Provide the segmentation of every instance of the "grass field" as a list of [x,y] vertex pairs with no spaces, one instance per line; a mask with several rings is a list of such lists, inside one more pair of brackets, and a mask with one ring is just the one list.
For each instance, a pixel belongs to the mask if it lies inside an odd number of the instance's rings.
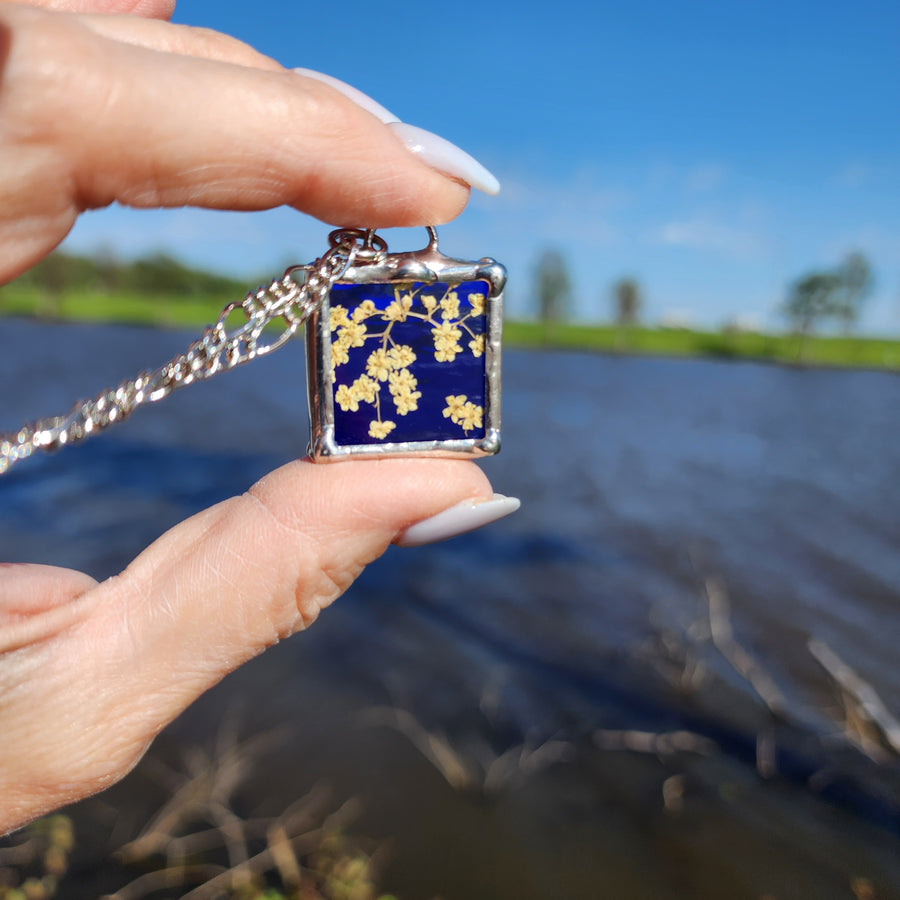
[[[559,349],[622,354],[726,358],[770,361],[778,363],[900,370],[900,339],[882,339],[848,336],[813,336],[802,342],[797,335],[715,332],[643,327],[619,329],[611,325],[565,324],[547,325],[543,323],[507,321],[504,326],[505,344],[513,347]],[[115,297],[98,293],[72,292],[51,300],[38,291],[8,286],[0,289],[0,316],[40,317],[55,320],[93,322],[115,322],[160,327],[198,329],[215,321],[223,305],[221,297],[179,299],[137,295]]]
[[900,340],[845,336],[812,336],[803,341],[796,335],[784,334],[709,332],[684,329],[639,328],[619,329],[612,325],[589,325],[563,324],[548,326],[542,323],[524,322],[505,323],[504,338],[509,345],[524,347],[542,347],[624,354],[727,358],[770,361],[781,363],[900,370]]
[[112,322],[170,328],[199,328],[216,320],[224,304],[222,298],[177,298],[144,295],[116,296],[91,292],[73,292],[63,294],[51,300],[39,291],[31,289],[16,290],[13,286],[0,287],[0,316],[20,316],[44,318],[57,321]]

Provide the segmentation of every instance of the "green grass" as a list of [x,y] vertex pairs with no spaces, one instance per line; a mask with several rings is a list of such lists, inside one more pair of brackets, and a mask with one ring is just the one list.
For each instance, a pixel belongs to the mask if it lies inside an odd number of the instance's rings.
[[866,338],[851,336],[815,336],[808,338],[801,349],[801,339],[795,335],[711,332],[676,329],[639,328],[619,329],[611,325],[582,325],[571,323],[548,325],[532,322],[506,322],[504,328],[504,341],[510,346],[563,349],[625,354],[723,358],[772,361],[781,363],[900,370],[900,340]]
[[[611,325],[551,324],[509,321],[504,324],[504,340],[507,346],[562,349],[624,354],[745,359],[795,364],[900,370],[900,340],[880,339],[846,336],[815,336],[807,339],[801,353],[801,339],[794,335],[713,332],[639,327],[620,330]],[[162,296],[126,295],[113,296],[88,292],[67,293],[52,301],[36,289],[10,287],[0,288],[0,316],[26,316],[68,321],[125,323],[158,327],[200,329],[216,320],[225,302],[242,298],[202,297],[185,299]]]
[[125,295],[114,296],[92,292],[69,292],[52,301],[36,289],[14,289],[8,286],[0,290],[0,315],[39,317],[55,320],[90,322],[113,322],[169,328],[199,328],[215,321],[227,299],[241,300],[240,296],[233,298],[205,297],[185,299],[174,299],[165,296]]

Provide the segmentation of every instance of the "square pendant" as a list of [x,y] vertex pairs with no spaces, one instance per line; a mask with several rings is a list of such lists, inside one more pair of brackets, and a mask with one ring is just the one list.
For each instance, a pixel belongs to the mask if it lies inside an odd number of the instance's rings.
[[500,353],[502,322],[502,294],[506,278],[505,268],[488,258],[473,262],[451,259],[438,252],[435,238],[427,249],[413,253],[385,254],[371,262],[354,265],[332,288],[324,304],[308,319],[306,337],[311,432],[310,455],[317,462],[354,458],[421,455],[452,457],[484,456],[498,452],[500,444]]

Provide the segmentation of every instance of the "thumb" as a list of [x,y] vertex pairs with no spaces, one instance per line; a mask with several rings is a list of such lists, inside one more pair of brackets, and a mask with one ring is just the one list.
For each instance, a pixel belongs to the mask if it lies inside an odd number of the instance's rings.
[[[410,524],[429,518],[464,499],[492,497],[487,477],[471,462],[399,459],[320,465],[304,460],[290,464],[266,476],[244,495],[219,504],[172,529],[137,558],[121,576],[98,587],[102,602],[85,625],[107,644],[125,634],[120,618],[128,613],[127,643],[119,647],[137,684],[147,685],[154,672],[169,677],[157,663],[164,657],[170,669],[178,652],[179,684],[197,694],[230,670],[283,638],[306,627]],[[178,647],[172,647],[173,622],[177,623]]]
[[492,498],[488,480],[474,464],[464,461],[401,459],[318,465],[305,461],[292,463],[267,476],[244,495],[219,504],[175,527],[140,555],[124,573],[90,589],[69,604],[69,627],[53,631],[41,646],[24,648],[10,663],[26,674],[38,670],[40,678],[29,677],[0,703],[5,736],[0,753],[0,794],[18,814],[13,825],[107,786],[127,773],[159,731],[204,691],[234,668],[284,637],[306,627],[395,539],[408,533],[409,526],[429,519],[463,501]]

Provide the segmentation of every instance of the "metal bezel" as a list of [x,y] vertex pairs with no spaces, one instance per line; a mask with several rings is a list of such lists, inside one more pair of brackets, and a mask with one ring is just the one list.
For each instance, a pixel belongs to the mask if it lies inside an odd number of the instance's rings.
[[435,233],[431,232],[431,241],[425,249],[413,252],[379,254],[375,259],[350,268],[336,284],[410,283],[414,282],[459,284],[466,281],[484,280],[490,287],[485,303],[486,326],[485,355],[486,390],[484,414],[485,435],[481,438],[349,445],[340,445],[335,440],[333,388],[330,380],[331,366],[330,294],[308,320],[306,327],[306,346],[309,412],[311,433],[309,455],[316,462],[331,462],[349,459],[402,457],[424,455],[448,458],[471,458],[496,454],[500,448],[500,378],[503,292],[506,280],[506,269],[491,258],[472,261],[454,259],[439,252]]

